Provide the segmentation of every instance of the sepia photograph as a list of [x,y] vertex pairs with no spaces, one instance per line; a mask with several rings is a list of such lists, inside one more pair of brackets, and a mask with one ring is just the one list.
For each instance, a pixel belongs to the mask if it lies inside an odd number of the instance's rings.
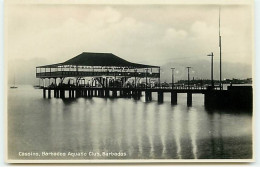
[[199,162],[254,162],[254,156],[254,26],[254,5],[252,0],[216,1],[167,1],[163,3],[136,3],[121,3],[110,1],[106,3],[88,3],[88,1],[76,1],[62,0],[57,2],[29,0],[23,1],[11,0],[5,1],[4,16],[5,106],[6,147],[5,159],[6,163],[88,163]]

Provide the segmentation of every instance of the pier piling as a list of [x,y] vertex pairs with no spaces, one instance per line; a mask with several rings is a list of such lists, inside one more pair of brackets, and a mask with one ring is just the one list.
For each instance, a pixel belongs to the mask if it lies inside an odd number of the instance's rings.
[[48,98],[51,98],[51,91],[52,90],[48,89]]
[[109,96],[109,90],[107,88],[105,91],[105,97],[108,98]]
[[75,90],[73,88],[71,91],[71,97],[74,98],[74,94]]
[[164,97],[164,93],[162,91],[158,91],[158,103],[163,103]]
[[43,89],[43,98],[46,98],[46,89]]
[[115,89],[112,93],[112,94],[114,98],[117,97],[117,91]]
[[69,90],[69,98],[71,98],[72,90]]
[[62,89],[60,91],[60,98],[63,98],[61,99],[65,98],[65,91],[66,90]]
[[177,103],[177,92],[173,91],[171,93],[171,104],[176,105]]
[[189,92],[187,94],[187,106],[192,106],[192,94],[193,93]]
[[53,97],[56,98],[55,88],[53,91]]
[[152,95],[151,91],[145,91],[145,101],[148,102],[152,100]]

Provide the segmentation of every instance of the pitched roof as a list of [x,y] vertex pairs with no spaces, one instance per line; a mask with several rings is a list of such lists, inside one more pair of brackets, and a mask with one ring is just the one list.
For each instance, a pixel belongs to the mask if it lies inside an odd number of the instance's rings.
[[47,68],[60,65],[69,65],[88,66],[115,66],[120,67],[139,68],[159,68],[159,66],[154,66],[142,64],[133,63],[125,60],[111,53],[95,53],[83,52],[75,57],[68,60],[62,63],[55,64],[43,66],[38,66],[41,67],[45,67]]

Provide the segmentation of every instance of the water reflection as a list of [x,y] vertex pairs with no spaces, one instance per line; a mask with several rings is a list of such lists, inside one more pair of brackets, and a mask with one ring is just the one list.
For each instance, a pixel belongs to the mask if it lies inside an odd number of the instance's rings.
[[188,110],[190,111],[189,113],[190,117],[189,115],[189,130],[192,146],[192,151],[194,158],[195,159],[199,158],[197,156],[197,144],[196,139],[197,141],[198,124],[198,118],[197,111],[194,109],[192,108]]
[[181,155],[182,150],[181,145],[182,123],[181,125],[182,121],[182,115],[183,117],[181,110],[176,107],[173,112],[172,114],[173,116],[173,126],[174,134],[176,145],[177,151],[176,149],[177,157],[178,159],[182,159],[182,153]]

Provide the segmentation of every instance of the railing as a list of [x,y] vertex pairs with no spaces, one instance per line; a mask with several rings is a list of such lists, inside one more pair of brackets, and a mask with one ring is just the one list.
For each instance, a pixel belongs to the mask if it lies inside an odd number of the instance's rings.
[[145,87],[144,85],[130,86],[131,87],[114,86],[112,82],[109,86],[105,87],[100,86],[102,85],[96,86],[92,86],[88,84],[80,84],[76,86],[75,84],[59,84],[58,86],[53,84],[53,85],[48,86],[47,88],[99,88],[116,89],[136,89],[153,90],[159,89],[162,90],[168,90],[166,91],[173,90],[199,90],[197,91],[204,90],[209,90],[208,86],[207,85],[199,86],[190,86],[184,85],[171,87],[167,86],[168,87],[162,86],[149,86]]
[[160,73],[154,73],[136,72],[102,72],[78,71],[56,71],[54,72],[37,72],[36,75],[37,78],[43,78],[68,77],[79,77],[96,76],[114,76],[131,77],[143,77],[141,78],[147,77],[151,77],[156,78],[160,77]]

